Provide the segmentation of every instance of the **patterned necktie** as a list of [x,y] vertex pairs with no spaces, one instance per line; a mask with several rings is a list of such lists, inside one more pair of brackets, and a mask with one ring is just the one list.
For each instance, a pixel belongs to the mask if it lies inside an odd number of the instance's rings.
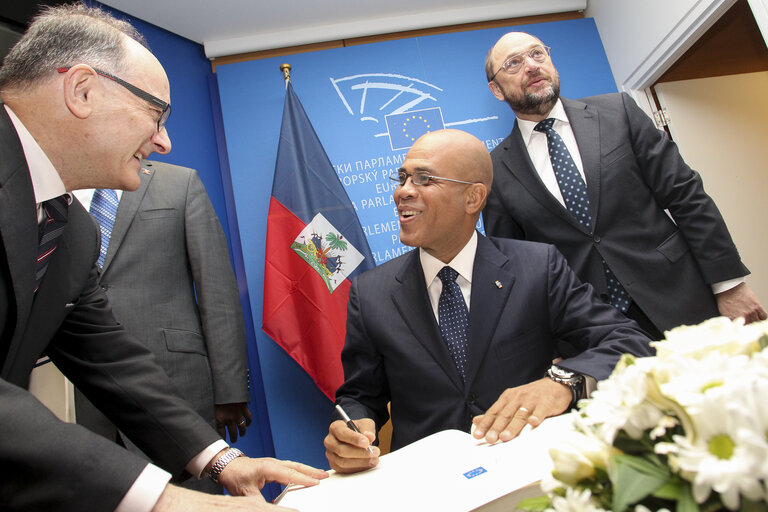
[[34,292],[36,292],[47,269],[51,257],[57,246],[59,237],[61,236],[67,223],[68,203],[68,197],[66,194],[46,201],[41,204],[46,217],[40,229],[39,236],[39,246],[36,264]]
[[465,379],[465,370],[467,359],[468,331],[468,311],[460,288],[456,281],[459,272],[448,266],[444,266],[437,274],[442,283],[442,290],[438,303],[438,319],[441,332],[450,354],[464,382]]
[[103,266],[109,244],[119,202],[115,191],[111,189],[96,189],[94,192],[89,212],[97,221],[100,227],[101,237],[101,241],[100,252],[98,262],[99,267]]
[[[533,129],[546,134],[549,154],[553,169],[567,209],[571,214],[588,232],[592,233],[587,187],[571,155],[559,134],[553,128],[555,118],[547,118],[536,125]],[[608,266],[604,259],[602,262],[607,283],[610,304],[623,312],[627,311],[631,300],[628,294]]]

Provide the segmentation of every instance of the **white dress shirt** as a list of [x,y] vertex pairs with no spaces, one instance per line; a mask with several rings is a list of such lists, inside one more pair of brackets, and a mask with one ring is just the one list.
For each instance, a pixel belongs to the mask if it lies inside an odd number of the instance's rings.
[[470,307],[471,286],[474,262],[478,242],[476,230],[470,239],[461,251],[447,264],[441,261],[420,248],[419,255],[424,275],[428,293],[435,317],[439,322],[438,311],[439,298],[442,291],[442,282],[436,274],[446,265],[451,267],[459,273],[456,281],[460,288],[469,313]]

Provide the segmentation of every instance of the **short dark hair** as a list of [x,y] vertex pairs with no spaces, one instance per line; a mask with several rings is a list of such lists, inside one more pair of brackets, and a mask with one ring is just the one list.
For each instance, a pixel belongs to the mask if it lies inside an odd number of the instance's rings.
[[145,38],[128,22],[116,18],[102,9],[86,6],[82,4],[71,4],[45,8],[34,18],[27,31],[8,53],[0,70],[0,91],[13,87],[30,84],[55,72],[58,67],[75,65],[83,63],[116,73],[123,71],[125,53],[124,36],[128,36],[148,48]]

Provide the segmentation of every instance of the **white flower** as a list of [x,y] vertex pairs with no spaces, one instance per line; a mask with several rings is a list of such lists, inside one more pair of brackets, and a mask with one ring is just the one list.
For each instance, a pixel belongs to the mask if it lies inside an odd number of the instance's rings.
[[745,442],[740,431],[748,421],[749,412],[743,409],[743,405],[729,408],[729,402],[735,398],[722,393],[707,393],[699,406],[700,410],[691,416],[697,435],[693,441],[683,436],[675,436],[674,441],[678,446],[675,461],[679,466],[684,477],[692,474],[693,494],[696,501],[702,504],[709,496],[712,489],[719,493],[724,505],[733,511],[738,508],[741,494],[752,500],[764,499],[764,493],[758,475],[765,453],[753,450],[749,443]]
[[657,352],[657,357],[662,360],[675,356],[696,359],[706,355],[712,351],[718,351],[729,355],[744,354],[751,354],[760,350],[758,340],[762,334],[768,333],[768,323],[762,322],[744,325],[744,318],[738,318],[734,322],[725,317],[715,317],[695,326],[681,326],[665,332],[666,340],[652,343]]
[[565,496],[553,496],[551,502],[553,509],[557,512],[607,512],[595,504],[591,497],[591,492],[587,489],[580,491],[573,488],[567,488]]
[[582,411],[585,423],[596,426],[598,436],[607,443],[612,443],[618,430],[624,429],[636,439],[648,428],[655,427],[663,415],[657,408],[645,402],[647,391],[646,383],[653,358],[643,358],[637,359],[625,356],[609,378],[598,383],[597,390],[592,394],[592,398],[583,401]]
[[[621,452],[611,445],[604,442],[587,431],[571,430],[558,440],[557,445],[550,448],[549,453],[554,463],[552,475],[555,479],[567,485],[573,486],[582,481],[591,479],[595,476],[596,468],[606,470],[610,459]],[[577,427],[581,426],[578,413],[573,413],[574,422]]]

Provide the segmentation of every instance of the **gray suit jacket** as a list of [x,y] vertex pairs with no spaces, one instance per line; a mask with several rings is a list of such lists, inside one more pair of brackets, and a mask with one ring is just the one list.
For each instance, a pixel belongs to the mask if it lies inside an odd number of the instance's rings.
[[25,389],[33,366],[43,352],[47,353],[63,373],[79,387],[158,464],[179,477],[194,456],[217,439],[219,434],[202,420],[185,402],[174,395],[171,383],[150,352],[115,321],[109,304],[97,281],[98,230],[95,222],[76,199],[69,209],[68,222],[36,295],[33,291],[38,232],[34,192],[22,147],[4,108],[0,105],[0,281],[0,462],[4,469],[0,484],[0,501],[2,510],[113,511],[146,464],[145,460],[81,427],[61,422]]
[[[141,176],[141,185],[136,191],[122,193],[108,249],[99,280],[109,299],[116,317],[130,332],[152,351],[180,394],[211,424],[215,425],[214,404],[248,402],[248,381],[245,333],[238,287],[232,270],[226,238],[199,176],[191,169],[164,163],[146,161]],[[103,433],[99,413],[78,399],[78,422]]]
[[663,331],[681,324],[694,324],[719,314],[710,284],[746,275],[748,271],[742,263],[721,215],[713,201],[705,192],[699,175],[685,164],[676,147],[652,122],[627,94],[599,95],[577,101],[562,99],[581,154],[587,182],[593,233],[588,233],[547,190],[533,167],[516,123],[512,133],[493,150],[494,182],[483,216],[488,235],[524,239],[555,244],[581,279],[592,284],[600,295],[606,292],[602,259],[606,262],[633,299],[659,329]]

